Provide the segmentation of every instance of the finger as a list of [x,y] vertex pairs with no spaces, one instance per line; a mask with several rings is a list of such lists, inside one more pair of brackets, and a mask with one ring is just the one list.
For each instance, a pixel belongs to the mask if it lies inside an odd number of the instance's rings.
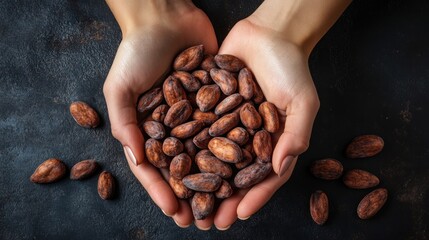
[[240,190],[235,193],[230,197],[222,201],[222,202],[219,206],[214,217],[214,223],[217,229],[223,231],[229,229],[232,224],[237,220],[237,208],[240,202],[248,191],[247,189],[244,189]]
[[[286,111],[286,119],[283,133],[280,136],[273,152],[273,159],[272,159],[274,171],[280,176],[285,173],[295,158],[302,153],[307,150],[311,134],[313,123],[317,113],[319,106],[318,98],[316,93],[307,95],[302,98],[295,99],[288,107]],[[316,96],[314,97],[305,97],[307,96]]]
[[194,223],[197,228],[201,230],[206,231],[210,230],[213,224],[214,219],[214,215],[212,214],[211,214],[204,219],[202,220],[195,220]]
[[144,156],[144,141],[143,136],[138,126],[136,114],[136,108],[137,94],[130,92],[124,87],[115,85],[108,79],[104,86],[104,93],[108,109],[111,126],[112,134],[116,139],[120,141],[123,147],[127,158],[131,160],[135,166],[143,162]]
[[192,224],[194,217],[193,219],[192,211],[188,202],[189,201],[183,200],[179,200],[178,202],[179,204],[177,212],[173,215],[173,219],[176,224],[177,225],[182,228],[186,228],[190,226]]
[[244,197],[239,204],[237,208],[237,212],[238,218],[243,219],[247,219],[265,205],[272,196],[290,177],[297,160],[296,156],[292,161],[290,168],[288,169],[282,177],[278,177],[275,173],[271,173],[267,179],[251,188]]
[[176,197],[171,189],[169,185],[159,171],[147,161],[145,161],[141,164],[137,166],[133,163],[127,158],[128,163],[132,172],[143,186],[157,206],[161,208],[165,215],[169,216],[173,216],[178,210],[179,206]]

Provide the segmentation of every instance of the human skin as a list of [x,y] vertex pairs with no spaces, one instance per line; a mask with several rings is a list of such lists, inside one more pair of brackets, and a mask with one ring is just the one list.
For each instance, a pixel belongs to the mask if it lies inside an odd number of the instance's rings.
[[273,172],[267,179],[249,189],[237,191],[233,196],[223,201],[216,212],[204,220],[194,220],[188,201],[177,200],[165,179],[168,174],[165,170],[160,171],[144,160],[144,139],[138,127],[135,106],[139,95],[147,90],[165,74],[176,54],[187,47],[203,43],[206,51],[213,54],[217,52],[216,38],[210,21],[204,13],[187,0],[132,0],[124,2],[113,0],[106,0],[120,26],[123,38],[103,88],[107,103],[113,136],[119,140],[124,147],[124,152],[132,171],[157,205],[181,227],[186,227],[193,223],[202,230],[208,230],[214,224],[219,230],[227,230],[238,218],[246,219],[258,211],[289,178],[297,161],[298,156],[308,148],[313,123],[319,108],[319,99],[308,66],[308,58],[315,45],[334,23],[351,1],[331,0],[322,1],[300,0],[265,0],[253,14],[237,23],[223,42],[219,52],[234,55],[243,60],[253,72],[268,101],[274,103],[279,111],[281,121],[284,127],[274,137]]

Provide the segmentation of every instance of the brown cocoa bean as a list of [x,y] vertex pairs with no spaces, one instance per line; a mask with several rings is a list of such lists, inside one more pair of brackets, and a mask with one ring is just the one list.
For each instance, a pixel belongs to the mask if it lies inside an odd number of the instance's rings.
[[213,210],[215,201],[214,200],[214,196],[212,193],[196,192],[193,197],[191,201],[191,206],[194,217],[197,220],[202,220],[209,216],[212,212]]
[[206,112],[210,110],[215,107],[220,97],[220,91],[219,87],[215,84],[211,84],[213,85],[205,85],[198,90],[196,97],[196,102],[199,108],[202,112]]
[[354,169],[346,172],[343,178],[343,181],[346,186],[350,188],[357,189],[365,189],[373,187],[378,185],[379,183],[379,178],[373,174],[369,172],[362,170],[358,169]]
[[236,187],[241,188],[247,188],[252,186],[264,180],[269,174],[272,170],[272,165],[270,162],[266,163],[260,163],[256,162],[239,171],[236,175],[234,179],[234,183]]
[[256,81],[253,81],[253,100],[255,104],[258,104],[262,103],[265,99],[265,98],[264,94],[262,90]]
[[346,156],[349,158],[360,158],[371,157],[376,155],[380,152],[381,152],[384,146],[384,142],[382,138],[380,136],[374,135],[362,135],[353,139],[349,144],[346,149]]
[[387,189],[383,188],[379,188],[371,192],[364,197],[360,202],[357,208],[357,214],[359,218],[364,219],[368,219],[372,217],[382,208],[386,201],[388,196],[388,192]]
[[174,70],[186,71],[190,71],[198,67],[201,63],[203,59],[204,55],[204,49],[203,45],[198,45],[186,49],[179,54],[175,59],[173,63],[173,66]]
[[145,123],[144,121],[143,127],[144,131],[149,135],[149,137],[159,140],[165,137],[166,133],[164,126],[160,123],[155,121],[146,121]]
[[195,92],[199,90],[201,86],[201,84],[199,80],[189,73],[184,71],[177,71],[173,72],[172,76],[178,79],[181,83],[184,89],[189,92]]
[[264,101],[266,102],[261,103],[258,108],[260,116],[262,117],[264,129],[271,133],[275,133],[279,130],[280,124],[278,113],[278,111],[274,104]]
[[72,102],[69,109],[72,116],[78,125],[85,128],[94,128],[98,126],[100,122],[100,119],[98,113],[90,106],[86,103],[81,101],[75,101],[77,102]]
[[214,60],[217,66],[218,66],[221,68],[230,72],[237,72],[245,66],[244,62],[242,61],[238,58],[232,55],[226,54],[219,54],[214,57]]
[[254,86],[253,75],[251,71],[247,68],[244,68],[240,70],[238,77],[238,90],[240,95],[242,95],[245,100],[251,100],[254,94]]
[[195,161],[201,173],[213,173],[223,178],[228,178],[232,176],[232,168],[226,163],[222,161],[217,158],[208,150],[201,150],[195,157]]
[[153,120],[158,122],[163,123],[166,115],[169,109],[169,106],[165,104],[162,104],[155,108],[151,116]]
[[184,151],[184,146],[180,140],[174,137],[168,137],[163,141],[162,148],[163,152],[168,156],[172,156],[173,157],[179,154]]
[[177,179],[182,179],[189,173],[191,169],[192,161],[188,154],[184,153],[181,153],[173,158],[170,164],[170,175]]
[[222,180],[222,183],[220,187],[215,193],[215,197],[219,199],[224,199],[228,198],[233,194],[233,190],[231,186],[226,180]]
[[193,140],[194,139],[190,138],[185,141],[184,146],[186,153],[188,153],[188,155],[192,158],[194,158],[197,153],[197,148],[193,142]]
[[182,180],[182,181],[187,188],[197,191],[202,192],[213,192],[217,190],[220,186],[222,182],[222,181],[221,177],[215,174],[211,173],[195,173],[197,174],[193,174],[185,176]]
[[201,66],[202,69],[208,72],[213,68],[216,68],[217,66],[214,60],[214,56],[210,54],[206,54],[205,53],[204,58],[200,66]]
[[327,221],[329,213],[329,204],[327,195],[322,191],[318,190],[311,195],[310,202],[310,213],[312,218],[318,225],[322,225]]
[[255,108],[251,103],[246,103],[241,107],[240,112],[240,119],[243,124],[246,128],[255,129],[261,127],[262,123],[262,119],[261,117]]
[[207,149],[208,147],[208,143],[211,139],[213,137],[209,135],[209,128],[206,128],[201,131],[201,132],[194,136],[193,141],[196,146],[201,149]]
[[209,74],[206,70],[197,70],[193,72],[192,75],[202,83],[200,84],[206,85],[213,84],[213,82]]
[[326,180],[333,180],[337,179],[341,177],[343,172],[343,165],[338,160],[330,158],[325,158],[327,159],[322,159],[314,161],[311,165],[310,167],[310,171],[312,175],[318,178]]
[[241,149],[237,144],[230,140],[224,137],[215,137],[210,140],[210,141],[208,145],[209,150],[218,158],[223,161],[231,163],[236,163],[241,161],[243,157]]
[[236,127],[227,133],[226,137],[231,140],[238,144],[238,145],[242,146],[248,142],[249,138],[249,134],[244,128],[240,127]]
[[235,127],[239,124],[239,115],[236,113],[230,113],[225,115],[212,124],[209,129],[209,134],[214,137],[223,135]]
[[168,127],[173,128],[185,122],[186,122],[191,115],[193,110],[191,105],[189,101],[187,100],[182,100],[178,102],[177,102],[171,106],[166,115],[164,120],[164,124]]
[[67,169],[66,165],[60,160],[55,158],[49,158],[39,165],[31,176],[29,181],[36,183],[50,183],[55,182],[61,179],[65,176]]
[[91,176],[99,169],[99,165],[98,164],[95,160],[89,160],[91,159],[87,160],[84,160],[77,163],[71,168],[70,173],[70,179],[75,180],[81,180],[87,178]]
[[180,82],[175,78],[171,76],[170,76],[164,81],[163,86],[163,90],[164,98],[166,102],[170,107],[175,103],[186,99],[186,93]]
[[164,153],[162,150],[162,144],[158,140],[151,138],[146,141],[145,146],[145,152],[147,160],[153,165],[158,168],[166,168],[169,166],[170,162],[168,158]]
[[225,70],[221,69],[214,68],[210,70],[210,75],[213,81],[219,86],[221,91],[226,95],[230,95],[236,92],[237,86],[237,81],[231,73]]
[[197,109],[196,108],[192,116],[192,119],[197,120],[203,121],[206,126],[210,126],[212,124],[217,120],[218,120],[218,115],[212,112],[202,112],[201,110]]
[[194,193],[194,191],[190,189],[187,188],[183,183],[181,179],[177,179],[171,176],[170,175],[169,182],[169,183],[175,194],[178,198],[182,199],[186,199],[191,197]]
[[137,110],[140,112],[144,112],[149,111],[154,109],[161,104],[164,99],[162,89],[159,87],[157,87],[144,93],[140,98],[137,105]]
[[198,120],[194,120],[177,126],[171,130],[170,134],[171,136],[183,139],[188,138],[195,135],[196,134],[204,127],[204,123],[203,122]]
[[238,169],[242,169],[250,165],[253,161],[253,157],[251,153],[245,149],[242,149],[243,156],[243,160],[237,163],[235,163],[235,167]]
[[241,102],[243,98],[238,92],[227,97],[220,102],[216,107],[214,111],[215,114],[217,115],[221,115],[227,112],[228,112],[238,106]]
[[104,171],[99,175],[98,181],[98,185],[97,188],[99,196],[104,200],[106,200],[114,198],[116,189],[116,183],[115,179],[111,173]]
[[255,153],[257,157],[260,161],[265,163],[267,162],[271,162],[271,158],[273,151],[273,149],[271,139],[271,135],[265,130],[261,130],[257,132],[256,133],[253,139],[253,148]]

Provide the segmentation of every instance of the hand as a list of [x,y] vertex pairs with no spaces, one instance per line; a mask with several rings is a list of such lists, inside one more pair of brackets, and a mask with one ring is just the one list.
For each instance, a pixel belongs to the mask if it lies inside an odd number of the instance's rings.
[[243,60],[252,71],[267,100],[277,107],[281,121],[279,133],[274,135],[273,142],[275,146],[272,159],[274,172],[262,182],[246,190],[241,190],[221,203],[214,217],[214,223],[219,230],[227,228],[238,218],[245,219],[257,212],[290,177],[298,157],[302,153],[308,148],[313,122],[319,107],[319,102],[316,90],[311,77],[308,66],[308,54],[299,46],[281,36],[274,30],[260,25],[253,15],[236,24],[226,38],[220,49],[220,54],[231,54]]
[[149,89],[168,71],[175,56],[181,51],[188,47],[200,44],[204,45],[206,52],[214,54],[217,52],[217,42],[213,28],[209,19],[204,13],[193,5],[191,1],[184,0],[178,1],[120,1],[113,0],[107,1],[122,30],[123,37],[103,89],[107,104],[111,126],[113,136],[121,142],[130,167],[132,171],[154,201],[166,215],[171,216],[179,226],[189,226],[193,220],[192,212],[187,201],[178,201],[172,190],[159,171],[144,159],[144,139],[139,129],[136,114],[136,104],[140,95]]

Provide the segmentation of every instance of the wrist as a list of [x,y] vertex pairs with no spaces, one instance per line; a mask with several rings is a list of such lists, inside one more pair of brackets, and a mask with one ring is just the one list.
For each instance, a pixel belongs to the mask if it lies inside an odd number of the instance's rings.
[[255,24],[262,27],[270,29],[273,34],[284,39],[300,48],[305,53],[309,55],[314,47],[317,43],[335,22],[346,8],[350,4],[351,0],[325,0],[321,1],[309,0],[265,0],[260,6],[248,19]]
[[174,24],[174,20],[179,19],[182,15],[187,13],[196,9],[191,0],[130,0],[126,1],[110,0],[106,0],[120,27],[124,37],[131,32],[143,26],[149,26],[157,24]]

